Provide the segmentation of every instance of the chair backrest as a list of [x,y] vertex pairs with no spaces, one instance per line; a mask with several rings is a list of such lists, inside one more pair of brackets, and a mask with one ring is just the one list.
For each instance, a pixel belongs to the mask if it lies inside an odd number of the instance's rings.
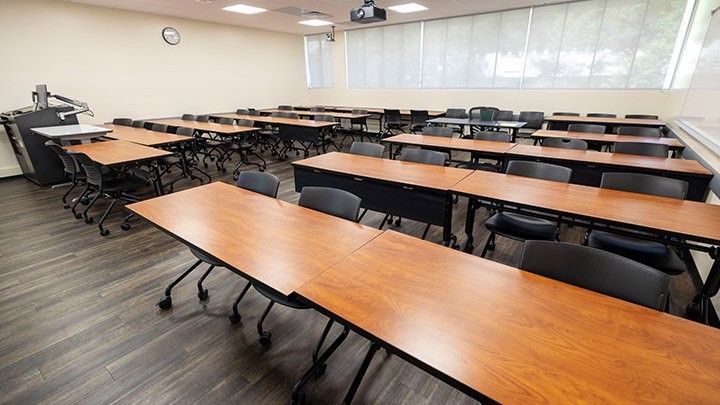
[[[356,124],[365,125],[367,121],[367,117],[364,117],[360,118],[353,118],[350,120],[351,124]],[[367,110],[363,109],[354,109],[350,112],[353,114],[367,114],[368,112]]]
[[604,113],[589,113],[585,116],[589,117],[593,117],[610,118],[616,118],[617,116],[616,114]]
[[280,105],[279,107],[278,105],[278,110],[289,111],[290,111],[294,110],[293,106],[287,105]]
[[496,119],[496,116],[499,111],[499,109],[495,107],[477,106],[478,107],[473,107],[469,110],[468,114],[469,118],[473,120],[488,121],[492,121]]
[[195,117],[195,121],[200,122],[209,122],[209,116],[207,115],[198,115]]
[[351,221],[357,222],[361,203],[361,199],[352,193],[343,190],[332,188],[307,186],[302,189],[298,205]]
[[154,123],[151,125],[151,129],[152,131],[163,132],[167,132],[168,130],[168,125],[166,124],[162,124]]
[[607,172],[602,175],[600,187],[610,189],[678,199],[685,199],[689,186],[688,182],[682,180],[669,178],[662,176],[634,173],[611,172]]
[[144,128],[145,124],[145,121],[141,120],[134,120],[132,123],[132,127],[140,128]]
[[384,155],[385,146],[378,144],[367,142],[353,142],[350,148],[349,153],[351,154],[367,156],[380,158]]
[[635,114],[626,114],[625,117],[627,119],[647,119],[656,120],[659,118],[658,115]]
[[191,128],[187,127],[178,127],[176,130],[175,134],[178,135],[189,136],[193,136],[194,132],[195,131]]
[[233,118],[226,117],[222,117],[218,119],[218,123],[220,124],[227,125],[233,125],[234,120],[233,119]]
[[313,107],[308,111],[313,112],[324,112],[326,111],[324,107]]
[[496,115],[495,119],[498,121],[512,121],[513,117],[513,111],[509,110],[500,110]]
[[315,115],[313,116],[313,120],[317,121],[328,122],[334,122],[336,121],[334,117],[335,116],[324,114],[322,115]]
[[587,124],[576,123],[572,124],[569,124],[567,130],[571,132],[598,133],[601,134],[605,133],[606,129],[605,125]]
[[666,158],[668,157],[669,146],[664,144],[657,144],[637,142],[617,142],[614,146],[614,153],[657,157]]
[[429,114],[427,110],[412,110],[410,111],[411,121],[411,125],[425,125],[427,121],[429,118]]
[[544,119],[544,112],[536,111],[521,111],[517,121],[524,122],[528,123],[522,129],[541,129]]
[[60,158],[63,165],[64,172],[71,177],[74,178],[77,172],[75,171],[79,168],[73,158],[68,154],[66,150],[52,140],[47,140],[44,145],[50,148]]
[[117,125],[128,126],[132,126],[132,125],[133,122],[131,118],[114,118],[112,122],[112,124]]
[[664,309],[669,289],[670,277],[666,274],[645,265],[619,255],[590,247],[560,242],[526,240],[519,268],[526,271],[603,294],[658,310]]
[[85,172],[87,181],[88,183],[97,187],[102,187],[103,181],[102,173],[97,163],[93,161],[90,157],[83,153],[77,152],[71,149],[67,152],[71,157],[75,159]]
[[422,131],[422,135],[434,136],[445,137],[452,137],[453,133],[453,129],[451,127],[431,126],[425,126]]
[[238,187],[265,195],[276,199],[280,181],[275,175],[267,172],[243,171],[238,175],[237,187]]
[[509,143],[511,140],[511,136],[508,132],[490,131],[478,131],[473,134],[473,140],[479,140],[497,142],[505,142]]
[[588,150],[588,143],[584,140],[572,138],[547,138],[542,142],[542,146],[567,149],[584,150]]
[[239,115],[248,115],[249,111],[246,109],[236,109],[236,114]]
[[430,150],[422,149],[405,149],[399,158],[402,161],[419,163],[442,166],[446,163],[446,154],[442,152]]
[[181,118],[182,120],[186,120],[193,121],[195,120],[195,115],[193,114],[183,114]]
[[401,125],[402,123],[400,110],[396,109],[384,109],[384,113],[385,123],[388,124]]
[[286,113],[279,111],[275,111],[270,114],[271,117],[284,117],[284,114]]
[[618,134],[623,135],[638,136],[659,138],[661,135],[661,130],[658,128],[647,127],[629,126],[618,127]]
[[551,115],[558,116],[574,116],[579,117],[580,115],[579,113],[569,112],[553,112],[553,114]]
[[254,109],[249,109],[247,115],[252,116],[259,116],[261,115],[260,112]]
[[467,118],[468,116],[466,110],[461,108],[450,108],[446,110],[446,112],[445,117],[450,118]]
[[369,112],[365,109],[352,109],[351,113],[354,114],[366,114]]
[[253,127],[254,125],[254,121],[245,119],[237,119],[239,120],[234,120],[236,121],[236,125],[248,127]]
[[562,166],[541,162],[523,161],[513,160],[507,163],[506,172],[508,174],[534,178],[559,182],[568,183],[572,174],[572,169]]
[[282,118],[295,119],[299,119],[299,115],[296,113],[288,112],[284,112],[280,114]]

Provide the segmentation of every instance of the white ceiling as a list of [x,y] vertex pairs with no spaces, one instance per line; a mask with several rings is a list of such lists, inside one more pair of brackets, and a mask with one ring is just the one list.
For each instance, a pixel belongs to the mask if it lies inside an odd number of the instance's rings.
[[[296,34],[309,34],[327,32],[329,27],[310,27],[297,23],[305,17],[274,11],[287,7],[292,7],[321,12],[330,15],[326,20],[334,22],[338,31],[382,24],[359,24],[349,22],[349,10],[362,6],[363,0],[216,0],[205,3],[194,0],[61,0],[76,3],[191,19]],[[376,6],[383,8],[390,6],[414,2],[427,6],[429,10],[414,13],[402,14],[388,10],[387,22],[383,24],[389,24],[471,14],[562,2],[566,0],[384,0],[376,0]],[[254,15],[245,15],[221,10],[221,8],[239,3],[264,8],[270,11]]]

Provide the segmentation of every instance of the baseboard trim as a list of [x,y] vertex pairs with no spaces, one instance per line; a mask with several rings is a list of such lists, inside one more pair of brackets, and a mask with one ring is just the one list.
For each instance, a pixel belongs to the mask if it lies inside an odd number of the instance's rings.
[[10,177],[20,175],[22,175],[22,171],[20,167],[18,166],[13,166],[15,167],[10,167],[0,168],[0,178]]

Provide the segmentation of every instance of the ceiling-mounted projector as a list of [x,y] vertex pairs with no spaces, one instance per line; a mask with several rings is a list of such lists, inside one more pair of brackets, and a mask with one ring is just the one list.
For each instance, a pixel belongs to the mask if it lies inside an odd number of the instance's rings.
[[365,24],[370,23],[381,22],[386,21],[386,13],[385,9],[379,8],[375,6],[374,1],[370,0],[371,1],[366,0],[361,8],[356,9],[352,9],[350,13],[350,18],[352,22],[362,23]]

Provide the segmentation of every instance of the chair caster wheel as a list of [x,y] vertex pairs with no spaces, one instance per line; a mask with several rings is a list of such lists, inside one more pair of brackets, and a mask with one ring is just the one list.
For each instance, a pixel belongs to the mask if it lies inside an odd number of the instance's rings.
[[301,154],[298,152],[296,152],[296,156],[299,156]]
[[94,219],[93,217],[87,217],[89,218],[85,218],[84,222],[88,224],[89,224],[93,223]]
[[208,288],[207,290],[206,288],[201,291],[198,292],[198,298],[203,301],[208,299],[209,295]]
[[259,343],[264,346],[270,345],[271,343],[271,333],[269,332],[264,332],[260,338],[259,339]]
[[305,152],[304,155],[305,158],[308,158],[310,154],[308,153],[310,152]]
[[229,317],[231,324],[235,325],[239,323],[241,319],[241,315],[240,314],[234,315],[236,314],[233,314],[229,316]]
[[204,162],[203,161],[204,167],[204,168],[208,168],[208,164]]
[[76,219],[80,219],[82,218],[82,214],[78,213],[75,213],[74,215]]
[[474,249],[474,245],[472,244],[467,244],[463,251],[466,253],[472,253]]
[[131,224],[127,223],[122,223],[121,225],[121,229],[125,231],[129,230],[131,228]]
[[317,378],[321,376],[326,372],[327,368],[327,363],[326,365],[325,363],[318,367],[315,374]]
[[166,297],[159,301],[157,305],[163,310],[168,309],[172,307],[172,300],[170,296],[166,296]]
[[107,229],[102,229],[100,232],[101,237],[102,236],[106,236],[109,235],[110,231]]
[[65,209],[69,209],[70,207],[70,205],[66,203],[64,205],[63,203],[63,208]]
[[224,166],[221,170],[222,172],[226,172],[227,170]]
[[259,170],[259,172],[264,172],[265,170],[265,168],[260,167]]
[[395,226],[400,226],[401,222],[401,218],[398,218],[395,222]]
[[304,405],[305,403],[305,393],[302,391],[300,391],[297,396],[297,398],[291,398],[291,402],[290,400],[291,405]]
[[392,224],[393,222],[392,218],[391,218],[387,220],[387,224]]
[[452,245],[452,249],[459,250],[460,246],[457,242],[453,242]]
[[490,250],[491,251],[495,249],[495,244],[493,243],[488,246],[488,250]]
[[80,200],[81,204],[86,205],[90,204],[89,203],[89,199],[87,198],[83,198]]

